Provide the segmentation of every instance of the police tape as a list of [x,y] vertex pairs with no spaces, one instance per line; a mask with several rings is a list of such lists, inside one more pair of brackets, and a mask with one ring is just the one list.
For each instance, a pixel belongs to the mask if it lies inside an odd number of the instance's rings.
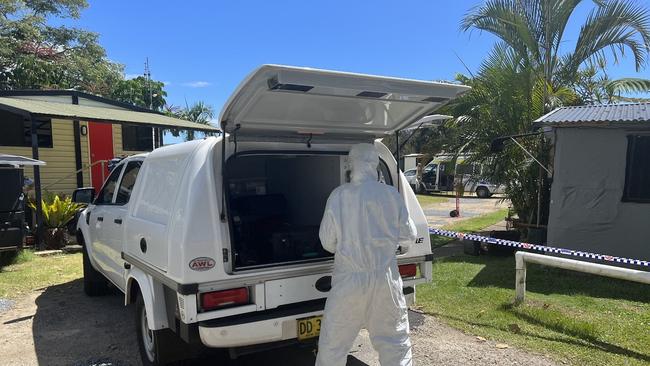
[[516,248],[546,252],[578,257],[587,258],[610,262],[629,264],[641,266],[650,267],[650,261],[640,260],[593,253],[541,245],[513,241],[509,240],[493,238],[475,234],[469,234],[439,229],[429,228],[429,233],[431,234],[464,240],[476,241],[491,244]]

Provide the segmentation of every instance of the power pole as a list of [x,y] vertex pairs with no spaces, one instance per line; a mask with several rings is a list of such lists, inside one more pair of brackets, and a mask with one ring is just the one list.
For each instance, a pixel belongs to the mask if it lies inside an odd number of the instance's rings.
[[[149,101],[149,109],[153,111],[153,98],[151,80],[151,74],[149,65],[148,56],[145,61],[144,75],[147,85],[147,89]],[[152,150],[156,149],[157,145],[157,136],[156,129],[152,125],[151,129],[152,135]]]
[[149,109],[152,109],[153,102],[151,83],[151,75],[149,66],[148,57],[147,57],[145,61],[144,74],[147,85],[148,94],[149,102]]

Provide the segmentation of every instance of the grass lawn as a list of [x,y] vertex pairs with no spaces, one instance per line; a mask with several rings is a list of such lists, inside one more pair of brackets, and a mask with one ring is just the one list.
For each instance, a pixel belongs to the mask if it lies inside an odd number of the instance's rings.
[[524,304],[513,307],[515,274],[513,257],[480,256],[476,257],[463,255],[443,259],[433,264],[433,283],[418,286],[418,305],[426,312],[463,331],[546,355],[558,361],[576,365],[646,365],[650,363],[650,286],[529,264],[527,275],[527,298]]
[[13,263],[0,268],[0,298],[16,298],[20,297],[26,293],[49,286],[67,282],[82,277],[82,253],[73,254],[57,255],[45,257],[36,256],[30,251],[26,250],[21,252]]
[[[491,213],[460,221],[442,227],[442,229],[447,230],[463,232],[477,232],[482,230],[503,220],[507,215],[507,209],[502,209]],[[456,239],[441,236],[431,235],[431,244],[433,249],[443,246]]]
[[416,196],[421,206],[428,206],[441,203],[447,202],[449,199],[448,197],[444,197],[428,195],[418,195],[420,194],[416,195]]

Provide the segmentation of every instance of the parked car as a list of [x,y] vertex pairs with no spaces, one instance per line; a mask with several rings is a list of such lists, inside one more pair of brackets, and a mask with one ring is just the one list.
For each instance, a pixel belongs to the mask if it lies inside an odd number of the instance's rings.
[[458,155],[441,153],[435,156],[433,160],[427,164],[423,170],[423,174],[422,179],[416,190],[419,193],[449,191],[453,191],[457,188],[457,183],[462,181],[464,192],[471,192],[476,194],[480,198],[488,198],[495,194],[500,194],[505,193],[505,186],[492,183],[484,179],[475,178],[486,172],[483,171],[487,168],[477,163],[469,164],[465,162],[467,155]]
[[411,169],[404,171],[404,175],[408,183],[413,190],[416,191],[417,185],[417,169]]
[[[317,231],[329,193],[345,181],[349,168],[346,152],[359,141],[374,142],[381,159],[378,173],[384,183],[399,187],[418,230],[417,238],[407,253],[398,253],[398,262],[408,302],[415,299],[415,285],[431,279],[431,251],[426,218],[389,149],[376,139],[404,128],[468,89],[464,86],[279,66],[263,66],[246,78],[226,104],[220,118],[228,138],[214,137],[163,147],[152,152],[125,158],[114,168],[94,200],[80,215],[77,234],[79,242],[84,244],[84,291],[91,296],[105,293],[109,281],[124,293],[126,304],[135,303],[138,340],[144,364],[162,364],[187,357],[195,346],[230,349],[231,355],[297,342],[314,342],[319,334],[319,325],[330,284],[334,256],[321,248]],[[89,193],[79,189],[74,196]]]
[[475,192],[478,198],[488,198],[495,194],[501,194],[505,193],[505,186],[501,185],[494,184],[486,180],[476,180],[469,177],[465,183],[465,192]]

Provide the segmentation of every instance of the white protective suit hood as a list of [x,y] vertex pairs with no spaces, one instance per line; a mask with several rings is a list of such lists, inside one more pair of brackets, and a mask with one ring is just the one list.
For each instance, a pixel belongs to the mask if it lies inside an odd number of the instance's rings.
[[405,251],[415,239],[416,231],[401,194],[393,187],[378,181],[378,154],[373,144],[359,144],[352,147],[349,154],[351,169],[351,183],[345,184],[334,190],[329,197],[321,224],[319,234],[324,249],[335,254],[332,287],[327,299],[319,343],[316,366],[342,366],[346,364],[347,355],[360,329],[365,328],[369,331],[371,342],[379,354],[380,363],[385,366],[411,365],[411,347],[406,303],[402,290],[402,281],[397,267],[396,250],[400,245]]
[[364,181],[377,181],[377,169],[379,162],[379,157],[376,148],[370,144],[362,143],[353,146],[349,153],[350,164],[352,169],[351,176],[351,181],[354,183],[360,183]]

